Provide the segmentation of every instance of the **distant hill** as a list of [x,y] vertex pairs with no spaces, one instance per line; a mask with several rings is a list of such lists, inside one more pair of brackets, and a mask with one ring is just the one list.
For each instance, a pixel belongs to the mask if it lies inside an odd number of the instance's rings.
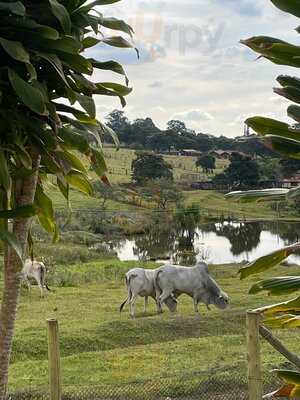
[[[167,130],[162,130],[157,127],[151,118],[137,119],[132,122],[126,117],[123,111],[115,110],[107,116],[107,123],[118,135],[120,142],[127,147],[135,149],[147,149],[159,152],[164,152],[181,151],[186,149],[195,150],[201,152],[209,152],[213,150],[217,151],[219,150],[236,151],[254,156],[273,157],[277,157],[271,150],[264,146],[260,139],[253,135],[246,137],[242,137],[230,138],[223,136],[218,137],[200,132],[195,131],[187,128],[184,122],[177,120],[172,120],[167,123]],[[104,138],[109,142],[112,138]]]

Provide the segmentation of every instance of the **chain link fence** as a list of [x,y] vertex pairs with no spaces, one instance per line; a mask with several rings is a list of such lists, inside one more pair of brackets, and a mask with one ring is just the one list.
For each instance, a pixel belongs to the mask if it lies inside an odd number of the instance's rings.
[[[136,381],[124,384],[106,385],[70,386],[63,387],[62,400],[248,400],[248,390],[246,369],[238,365],[223,371],[199,372],[191,374],[175,375],[169,377]],[[48,389],[41,389],[35,390],[31,389],[8,394],[8,400],[50,400]],[[264,393],[268,393],[279,387],[280,383],[275,376],[265,373],[263,378],[264,380]]]

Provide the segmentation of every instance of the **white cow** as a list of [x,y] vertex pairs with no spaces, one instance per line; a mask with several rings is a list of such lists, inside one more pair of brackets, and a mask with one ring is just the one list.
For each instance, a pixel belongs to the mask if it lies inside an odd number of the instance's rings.
[[24,266],[22,270],[20,275],[22,280],[23,280],[27,283],[29,291],[31,290],[31,285],[29,279],[32,278],[36,280],[37,284],[40,289],[41,293],[41,297],[43,297],[44,293],[44,288],[46,288],[49,292],[50,290],[48,286],[45,281],[46,269],[46,268],[43,262],[38,261],[29,259],[27,259],[24,264]]
[[199,262],[195,267],[189,267],[166,265],[161,267],[156,270],[154,280],[157,301],[162,307],[162,304],[173,299],[173,301],[182,294],[186,294],[193,298],[194,304],[194,309],[197,315],[199,315],[198,305],[200,302],[205,304],[209,310],[210,303],[221,309],[225,309],[229,304],[229,299],[226,293],[223,292],[214,279],[210,276],[207,264],[203,262]]
[[[134,319],[135,313],[135,302],[138,296],[145,298],[144,309],[145,313],[147,308],[148,302],[148,297],[152,297],[155,301],[157,306],[157,312],[161,314],[162,310],[161,306],[156,300],[156,294],[155,290],[154,283],[155,270],[146,269],[140,268],[135,268],[128,271],[125,276],[125,280],[127,288],[128,293],[127,297],[120,307],[120,311],[121,313],[125,305],[129,303],[130,310],[130,314]],[[176,309],[176,302],[170,299],[166,304],[170,310],[170,311],[174,311],[174,306]]]

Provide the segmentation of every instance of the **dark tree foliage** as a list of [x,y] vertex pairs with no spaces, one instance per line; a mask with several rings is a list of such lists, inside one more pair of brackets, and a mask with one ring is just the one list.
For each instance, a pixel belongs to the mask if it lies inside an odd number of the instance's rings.
[[224,173],[216,176],[214,180],[215,182],[219,182],[226,183],[230,184],[232,188],[240,189],[247,188],[251,188],[257,186],[259,182],[260,178],[258,163],[254,160],[249,157],[242,155],[238,153],[232,153],[230,160],[230,165],[225,169]]
[[[118,137],[121,142],[126,141],[127,136],[130,134],[131,125],[129,120],[128,119],[125,115],[124,111],[118,110],[113,110],[107,117],[107,125],[116,132],[118,133]],[[104,139],[110,142],[111,138],[108,134]]]
[[[263,156],[274,157],[274,153],[262,144],[258,138],[252,137],[246,139],[242,138],[228,138],[223,136],[217,137],[188,129],[183,121],[176,120],[172,120],[167,123],[167,130],[162,130],[157,127],[151,118],[140,119],[130,122],[125,116],[123,111],[113,110],[107,117],[108,124],[118,135],[120,142],[125,145],[136,149],[145,148],[159,152],[164,151],[170,151],[172,147],[178,151],[185,149],[194,149],[206,153],[212,150],[229,150],[242,152],[246,154]],[[111,143],[111,137],[106,139]]]
[[216,160],[214,156],[207,154],[202,156],[201,156],[197,158],[196,165],[197,167],[201,167],[204,173],[212,173],[213,171],[216,167]]
[[249,224],[245,223],[235,224],[225,224],[220,227],[216,232],[218,236],[223,236],[227,238],[230,242],[231,246],[231,251],[234,256],[240,255],[246,252],[249,252],[256,248],[260,242],[260,238],[262,229],[259,222]]
[[167,124],[167,129],[172,130],[178,134],[183,134],[187,129],[185,123],[179,120],[169,120]]
[[162,156],[151,153],[145,152],[137,152],[136,157],[132,163],[132,178],[133,182],[139,185],[143,185],[149,180],[164,178],[171,180],[173,180],[172,166],[165,161]]
[[280,162],[281,171],[283,176],[283,177],[288,178],[294,175],[298,172],[300,171],[300,160],[294,159],[282,159]]

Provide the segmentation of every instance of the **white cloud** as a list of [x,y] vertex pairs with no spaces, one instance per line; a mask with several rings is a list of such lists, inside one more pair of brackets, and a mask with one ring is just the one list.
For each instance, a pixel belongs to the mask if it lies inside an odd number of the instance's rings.
[[188,110],[181,112],[178,113],[173,116],[172,119],[177,119],[189,122],[204,121],[209,121],[214,119],[212,115],[206,111],[202,111],[198,109],[193,109],[195,110]]
[[[150,116],[158,126],[164,128],[167,121],[176,116],[184,120],[191,128],[212,134],[233,136],[242,134],[244,117],[255,115],[274,115],[282,120],[286,119],[286,101],[282,99],[275,100],[272,90],[277,75],[290,73],[294,75],[296,70],[285,67],[281,67],[264,60],[255,61],[256,54],[239,44],[239,40],[256,35],[270,35],[297,43],[298,36],[292,29],[299,24],[297,19],[276,9],[271,3],[264,0],[201,0],[123,0],[114,6],[100,7],[100,11],[129,21],[135,27],[136,33],[135,41],[142,51],[142,60],[138,61],[133,50],[111,48],[104,51],[104,46],[100,45],[95,55],[102,60],[112,57],[124,62],[134,92],[127,99],[128,106],[124,109],[131,119]],[[118,99],[100,96],[95,100],[99,106],[105,105],[109,110],[120,107]],[[93,78],[99,82],[114,79],[118,80],[118,76],[108,75],[100,70]],[[163,82],[163,90],[158,89]]]

